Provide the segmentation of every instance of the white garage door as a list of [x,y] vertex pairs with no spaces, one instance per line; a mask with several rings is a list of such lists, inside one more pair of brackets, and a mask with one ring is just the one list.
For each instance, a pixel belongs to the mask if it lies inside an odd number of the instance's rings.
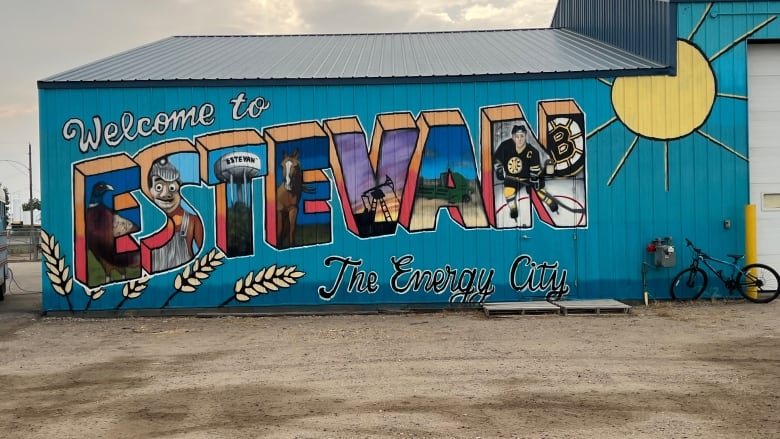
[[750,202],[756,205],[757,215],[757,242],[758,261],[780,268],[780,138],[778,134],[778,123],[780,123],[780,44],[750,44],[748,48],[748,82],[750,185]]

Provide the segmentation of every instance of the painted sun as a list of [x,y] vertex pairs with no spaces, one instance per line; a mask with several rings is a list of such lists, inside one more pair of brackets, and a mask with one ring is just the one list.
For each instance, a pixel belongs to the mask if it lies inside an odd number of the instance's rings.
[[718,98],[747,100],[747,96],[721,93],[717,89],[717,79],[712,66],[713,61],[776,19],[776,16],[771,16],[709,57],[693,41],[696,34],[708,18],[713,5],[709,3],[687,39],[678,39],[676,44],[677,58],[677,72],[675,76],[662,75],[627,77],[620,77],[611,82],[605,79],[598,80],[611,88],[611,100],[615,115],[586,136],[590,139],[609,126],[618,121],[635,136],[616,166],[607,183],[611,185],[631,155],[641,138],[663,142],[664,152],[664,172],[665,190],[669,191],[669,143],[696,133],[729,153],[747,161],[747,157],[701,129],[706,123]]

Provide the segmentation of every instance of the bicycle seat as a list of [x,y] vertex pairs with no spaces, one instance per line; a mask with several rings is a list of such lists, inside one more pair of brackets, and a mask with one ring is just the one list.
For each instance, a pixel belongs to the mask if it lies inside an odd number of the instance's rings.
[[727,254],[727,256],[733,259],[735,264],[737,262],[744,257],[744,255],[732,254]]

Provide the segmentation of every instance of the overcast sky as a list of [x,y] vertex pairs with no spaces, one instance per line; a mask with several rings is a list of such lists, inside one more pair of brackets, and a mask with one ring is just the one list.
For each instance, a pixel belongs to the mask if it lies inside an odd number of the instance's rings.
[[0,184],[8,187],[12,197],[28,198],[28,143],[32,144],[34,197],[40,197],[37,81],[47,77],[114,54],[174,35],[224,35],[435,31],[477,29],[548,28],[558,0],[215,0],[3,0],[4,9],[0,17],[0,79],[0,160],[14,160],[24,165],[0,161]]

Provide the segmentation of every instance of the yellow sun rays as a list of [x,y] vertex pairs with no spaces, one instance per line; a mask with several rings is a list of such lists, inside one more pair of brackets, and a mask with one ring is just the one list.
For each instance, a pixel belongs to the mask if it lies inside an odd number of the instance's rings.
[[658,75],[635,77],[620,77],[612,81],[601,78],[597,80],[611,88],[611,99],[616,115],[586,135],[586,139],[590,139],[619,120],[625,127],[636,135],[620,159],[606,184],[611,185],[635,149],[641,137],[651,140],[663,141],[664,153],[664,172],[665,190],[669,191],[669,142],[681,139],[695,133],[742,160],[749,161],[746,156],[701,129],[711,114],[715,101],[719,98],[747,100],[747,96],[717,92],[716,79],[711,63],[773,21],[778,16],[771,16],[708,57],[691,42],[706,20],[713,6],[709,3],[688,37],[677,41],[677,76]]
[[709,59],[710,63],[726,52],[761,29],[773,21],[778,17],[772,16],[749,31],[736,39],[731,43],[710,57]]

